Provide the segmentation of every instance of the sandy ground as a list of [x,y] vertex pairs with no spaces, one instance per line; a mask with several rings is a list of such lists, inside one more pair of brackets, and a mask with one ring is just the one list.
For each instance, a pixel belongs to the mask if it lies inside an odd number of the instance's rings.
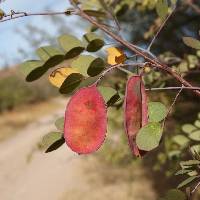
[[0,200],[80,200],[98,200],[102,199],[115,200],[155,200],[155,196],[150,181],[146,179],[142,170],[136,170],[134,178],[127,176],[127,169],[124,169],[123,172],[108,167],[102,166],[96,161],[95,156],[86,156],[88,157],[79,156],[72,152],[64,145],[58,150],[49,154],[45,154],[39,151],[33,151],[37,143],[44,134],[55,129],[53,123],[57,117],[63,116],[65,106],[63,102],[59,102],[64,105],[60,107],[51,114],[40,119],[33,123],[28,125],[14,137],[0,143]]

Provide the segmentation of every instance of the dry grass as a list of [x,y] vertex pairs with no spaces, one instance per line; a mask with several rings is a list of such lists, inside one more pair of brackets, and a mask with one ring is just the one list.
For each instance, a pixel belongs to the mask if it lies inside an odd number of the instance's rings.
[[50,100],[45,102],[34,104],[24,106],[20,106],[20,108],[12,111],[8,111],[1,114],[0,117],[0,126],[1,130],[0,135],[0,141],[2,141],[12,136],[18,132],[21,129],[27,125],[27,124],[32,122],[45,115],[46,115],[59,107],[60,105],[57,101],[57,99],[52,99]]

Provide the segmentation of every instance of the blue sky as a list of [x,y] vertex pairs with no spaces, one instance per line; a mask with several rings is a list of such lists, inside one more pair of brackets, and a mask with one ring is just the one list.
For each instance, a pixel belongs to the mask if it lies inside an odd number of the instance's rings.
[[[18,32],[17,30],[26,30],[25,28],[27,24],[30,24],[40,28],[48,30],[49,34],[59,36],[59,33],[55,31],[54,25],[48,20],[48,16],[40,17],[42,16],[34,16],[32,17],[27,17],[0,23],[0,67],[4,66],[13,65],[22,62],[24,58],[22,56],[19,52],[19,48],[23,49],[28,52],[31,52],[27,59],[30,59],[34,57],[32,50],[27,43],[23,38]],[[35,12],[45,11],[47,8],[54,11],[62,11],[69,7],[69,4],[67,0],[39,0],[41,1],[35,0],[7,0],[0,4],[0,8],[4,10],[6,13],[10,13],[10,10],[18,11]],[[68,17],[62,16],[66,22],[66,32],[69,27],[69,25],[73,24],[77,17]],[[80,29],[76,29],[76,35],[80,35]],[[74,28],[69,30],[73,32]]]

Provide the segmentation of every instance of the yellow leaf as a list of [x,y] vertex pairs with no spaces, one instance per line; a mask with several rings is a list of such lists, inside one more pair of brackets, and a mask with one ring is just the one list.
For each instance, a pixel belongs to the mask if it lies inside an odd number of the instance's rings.
[[112,65],[124,63],[127,58],[124,52],[120,49],[116,47],[109,47],[111,48],[107,48],[108,55],[107,60],[108,64]]
[[60,88],[65,79],[70,75],[74,73],[78,73],[77,71],[71,68],[67,67],[61,67],[63,68],[59,68],[52,72],[49,76],[49,80],[51,84],[59,88]]

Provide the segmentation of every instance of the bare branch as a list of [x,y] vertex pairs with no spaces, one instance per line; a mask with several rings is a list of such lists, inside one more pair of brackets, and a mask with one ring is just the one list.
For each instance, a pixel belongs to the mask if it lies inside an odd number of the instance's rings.
[[150,51],[151,48],[158,36],[167,22],[174,12],[176,8],[177,7],[174,7],[170,14],[167,16],[159,28],[157,32],[154,36],[149,45],[147,49],[148,50]]
[[52,11],[46,12],[33,13],[21,12],[15,12],[12,10],[11,9],[11,14],[5,15],[1,21],[0,19],[0,23],[7,21],[12,20],[19,18],[31,16],[46,16],[61,15],[67,15],[76,14],[74,9],[67,9],[69,10],[58,12],[50,12]]

